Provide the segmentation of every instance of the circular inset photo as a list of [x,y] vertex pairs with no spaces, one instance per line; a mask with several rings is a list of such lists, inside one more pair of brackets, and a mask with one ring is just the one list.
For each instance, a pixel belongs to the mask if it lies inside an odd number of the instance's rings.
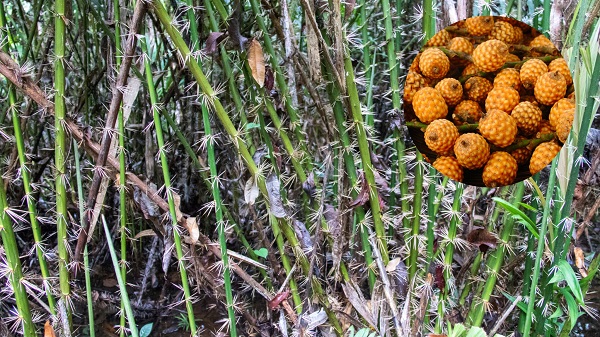
[[438,171],[450,178],[470,185],[496,187],[509,185],[528,178],[548,165],[558,153],[569,135],[574,118],[575,104],[573,81],[566,61],[548,38],[525,23],[506,17],[480,16],[460,21],[435,34],[425,45],[412,62],[404,84],[404,113],[409,133],[417,148]]

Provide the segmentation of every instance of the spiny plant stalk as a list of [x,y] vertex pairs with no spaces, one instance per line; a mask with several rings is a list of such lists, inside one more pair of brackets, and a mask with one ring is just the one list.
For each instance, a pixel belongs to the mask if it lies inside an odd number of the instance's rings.
[[[173,228],[173,236],[177,258],[179,262],[178,266],[181,276],[181,280],[187,312],[188,322],[192,336],[197,333],[197,329],[193,311],[191,294],[187,275],[186,264],[183,253],[179,231],[173,192],[171,185],[169,169],[164,140],[161,120],[160,118],[158,100],[154,84],[152,72],[148,58],[146,56],[145,69],[146,78],[151,104],[151,109],[153,113],[153,119],[156,132],[156,137],[159,149],[160,160],[169,207],[169,211],[171,216],[171,224]],[[147,38],[141,39],[142,51],[147,56]]]
[[353,122],[356,132],[362,163],[362,167],[365,175],[366,181],[369,186],[370,203],[375,230],[383,262],[386,266],[389,261],[387,242],[385,238],[385,228],[382,218],[379,193],[375,181],[375,177],[373,172],[374,168],[371,159],[371,152],[365,128],[358,94],[358,90],[356,86],[353,66],[349,53],[346,51],[344,59],[344,63],[346,74],[346,82]]
[[[505,213],[500,236],[498,248],[490,254],[487,260],[487,279],[483,287],[480,298],[474,299],[469,314],[469,320],[473,326],[480,326],[483,320],[483,317],[486,310],[486,304],[489,302],[497,282],[505,256],[508,252],[508,246],[510,243],[510,238],[513,233],[514,219],[510,214]],[[513,205],[521,202],[524,194],[525,186],[523,182],[519,182],[516,186],[511,203]]]
[[[52,314],[56,315],[55,304],[55,299],[52,293],[52,287],[50,283],[50,273],[45,256],[45,250],[41,233],[41,229],[38,220],[38,215],[32,188],[30,176],[30,171],[27,165],[26,150],[23,137],[24,135],[21,128],[21,120],[18,113],[16,92],[13,86],[8,86],[9,109],[13,123],[14,136],[17,147],[17,151],[20,167],[20,173],[22,178],[32,231],[34,239],[37,257],[44,284],[44,287],[48,301],[48,305]],[[0,3],[0,32],[4,32],[8,42],[3,44],[2,49],[9,54],[9,47],[12,43],[13,39],[6,23],[6,17],[4,7],[4,3]]]
[[68,253],[67,220],[69,216],[67,209],[68,196],[67,195],[66,186],[68,179],[66,173],[66,158],[68,151],[66,144],[67,136],[65,125],[66,112],[65,99],[65,64],[66,22],[68,22],[65,11],[66,5],[65,0],[57,0],[55,3],[55,19],[54,24],[55,28],[54,55],[55,53],[54,68],[54,86],[55,94],[54,98],[55,126],[55,178],[56,200],[56,211],[58,258],[60,289],[61,293],[60,296],[65,305],[69,322],[71,321],[70,303],[70,289],[68,265],[69,257]]
[[423,199],[422,197],[423,189],[424,166],[423,157],[421,153],[417,151],[417,156],[416,154],[417,162],[415,168],[414,194],[413,211],[413,221],[410,234],[409,245],[409,279],[413,279],[416,274],[418,265],[419,245],[418,237],[421,223],[421,215]]
[[27,294],[23,280],[22,267],[14,230],[11,222],[7,200],[3,182],[0,182],[0,236],[2,239],[2,244],[6,257],[7,267],[9,270],[8,277],[11,288],[14,294],[17,307],[18,316],[23,328],[23,333],[25,337],[35,337],[36,333],[30,310]]
[[[237,336],[236,320],[235,316],[230,273],[229,260],[226,243],[225,223],[221,206],[222,202],[219,187],[218,173],[216,167],[216,162],[214,150],[214,145],[212,141],[208,141],[207,146],[207,152],[211,178],[213,182],[212,188],[212,192],[216,207],[215,212],[216,212],[217,228],[222,258],[223,268],[223,274],[227,308],[229,321],[230,336],[235,337]],[[208,111],[204,104],[201,108],[205,134],[206,137],[211,137],[212,133]]]
[[[88,315],[88,319],[89,337],[95,337],[95,333],[93,297],[89,261],[88,248],[86,244],[84,251],[83,259],[84,265],[85,285],[87,305]],[[84,219],[85,209],[85,205],[81,172],[81,168],[79,156],[79,151],[77,141],[73,138],[73,150],[75,162],[78,203],[77,203],[79,210],[80,219]],[[121,326],[123,326],[124,322],[121,322]]]
[[[125,146],[125,128],[124,123],[123,108],[121,103],[118,113],[118,144],[119,170],[119,183],[117,187],[119,194],[119,209],[120,231],[120,261],[121,277],[126,283],[127,267],[127,258],[126,254],[127,244],[127,224],[126,193],[126,169]],[[113,7],[115,31],[115,49],[116,69],[120,68],[123,55],[121,41],[121,28],[120,30],[121,21],[120,14],[121,8],[118,0],[113,0]],[[124,307],[124,299],[121,300],[120,329],[120,337],[125,337],[125,328],[126,321]]]

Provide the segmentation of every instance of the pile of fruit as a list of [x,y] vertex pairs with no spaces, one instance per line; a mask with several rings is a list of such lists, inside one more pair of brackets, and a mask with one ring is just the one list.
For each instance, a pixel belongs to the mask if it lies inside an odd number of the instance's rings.
[[411,65],[404,86],[405,115],[411,135],[417,147],[439,172],[453,179],[474,185],[494,187],[508,185],[524,179],[546,167],[556,155],[568,136],[573,122],[575,106],[573,82],[567,63],[549,39],[524,23],[505,17],[480,16],[461,21],[439,32],[430,39]]

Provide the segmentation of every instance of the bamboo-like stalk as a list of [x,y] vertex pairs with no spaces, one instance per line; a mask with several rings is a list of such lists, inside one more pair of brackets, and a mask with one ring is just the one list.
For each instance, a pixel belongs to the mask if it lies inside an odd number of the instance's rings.
[[0,236],[2,240],[2,244],[6,257],[7,267],[11,272],[7,275],[14,295],[17,307],[17,312],[23,328],[23,335],[26,337],[35,337],[36,333],[30,310],[27,294],[23,280],[22,266],[20,261],[20,257],[17,243],[10,217],[8,213],[9,209],[3,182],[0,182]]
[[66,174],[66,157],[68,152],[67,141],[67,136],[65,124],[66,113],[65,98],[65,66],[66,14],[66,4],[64,0],[55,0],[55,18],[54,22],[55,30],[54,52],[55,56],[54,65],[54,86],[55,94],[54,98],[55,130],[55,179],[56,201],[56,217],[59,273],[60,289],[60,297],[67,309],[67,314],[69,322],[71,321],[70,303],[70,275],[68,270],[69,256],[68,250],[67,221],[69,216],[67,208],[68,196],[67,197],[66,185],[68,178]]
[[[483,317],[486,310],[486,306],[490,299],[495,287],[505,256],[508,251],[507,245],[509,244],[510,238],[513,233],[514,219],[510,214],[505,214],[500,237],[500,243],[497,249],[489,255],[487,262],[487,278],[480,298],[473,300],[472,306],[469,312],[468,321],[474,326],[480,326],[483,320]],[[513,200],[512,205],[522,201],[525,189],[523,181],[516,185],[513,195]]]
[[[177,219],[176,209],[173,192],[171,185],[168,161],[165,151],[162,126],[159,111],[158,101],[149,60],[146,60],[145,65],[146,81],[148,86],[155,129],[164,181],[170,212],[173,237],[175,246],[176,255],[179,262],[178,266],[181,276],[181,280],[187,312],[187,316],[190,329],[192,335],[196,334],[197,330],[192,303],[190,290],[185,260],[183,254]],[[147,54],[147,45],[146,38],[141,40],[143,54]]]
[[359,99],[358,90],[356,86],[353,65],[348,52],[346,52],[344,59],[344,63],[346,74],[346,82],[354,126],[356,131],[358,144],[364,172],[367,183],[369,185],[370,205],[376,234],[382,258],[386,266],[389,261],[387,242],[385,238],[385,228],[383,223],[379,198],[379,193],[375,182],[374,169],[371,159],[371,152],[365,128]]
[[[90,270],[89,265],[88,249],[87,244],[84,248],[84,252],[83,259],[84,265],[85,285],[87,305],[89,336],[91,337],[95,337],[95,325],[93,299]],[[79,155],[79,150],[77,145],[77,141],[73,138],[73,150],[75,161],[78,204],[80,219],[84,219],[85,209],[85,203],[84,198]]]
[[424,165],[422,153],[417,152],[416,158],[417,162],[415,166],[415,171],[413,211],[413,219],[409,239],[407,239],[409,248],[408,266],[409,272],[409,279],[413,279],[416,274],[418,265],[419,245],[418,238],[421,221],[421,215],[423,199],[422,195],[423,191]]
[[[216,206],[215,213],[216,211],[217,228],[222,259],[223,267],[223,274],[227,308],[229,320],[230,336],[235,337],[237,336],[236,320],[235,316],[230,273],[229,260],[226,243],[225,224],[221,204],[222,204],[218,181],[218,175],[216,167],[216,162],[213,142],[209,141],[207,144],[207,152],[210,171],[210,176],[212,180],[212,193]],[[208,110],[204,104],[201,108],[205,134],[209,138],[212,134]]]
[[[127,270],[127,258],[126,254],[127,244],[127,225],[126,194],[126,169],[125,146],[125,131],[123,109],[122,104],[119,108],[117,119],[118,129],[118,141],[119,173],[119,183],[117,187],[119,195],[119,210],[120,232],[120,271],[123,282],[126,282]],[[115,29],[115,49],[116,69],[120,68],[123,55],[121,41],[121,28],[120,7],[119,0],[113,0],[113,14]],[[120,337],[125,337],[125,328],[126,320],[124,307],[125,305],[123,297],[121,301],[120,326]]]
[[[9,110],[11,114],[17,151],[20,167],[20,171],[23,182],[23,186],[28,209],[30,222],[34,239],[36,252],[49,307],[52,314],[56,314],[56,305],[54,297],[52,293],[52,286],[50,282],[50,273],[45,256],[45,250],[42,238],[35,201],[33,194],[30,176],[30,171],[27,165],[27,161],[24,140],[24,135],[21,128],[21,120],[18,114],[16,93],[14,87],[9,86],[8,93]],[[8,43],[4,43],[2,49],[8,54],[9,48],[13,40],[9,29],[7,25],[4,7],[4,3],[0,3],[0,32],[4,32]]]

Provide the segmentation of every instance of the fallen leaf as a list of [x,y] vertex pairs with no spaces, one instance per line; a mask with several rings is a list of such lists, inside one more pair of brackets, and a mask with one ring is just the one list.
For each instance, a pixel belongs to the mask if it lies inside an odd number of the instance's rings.
[[224,40],[225,36],[225,33],[221,32],[211,32],[208,36],[206,41],[205,44],[205,48],[203,49],[203,53],[208,55],[212,55],[216,53],[217,52],[217,48],[219,43]]
[[173,198],[175,209],[176,216],[177,222],[180,222],[183,216],[183,215],[180,209],[181,199],[180,195],[174,192],[173,193]]
[[118,286],[118,282],[116,279],[112,278],[107,278],[102,281],[103,286],[109,288],[115,287]]
[[304,191],[311,199],[311,200],[315,198],[316,194],[316,187],[314,179],[314,172],[311,172],[308,176],[306,180],[302,185],[302,187]]
[[343,232],[343,228],[340,219],[339,213],[333,206],[329,204],[325,204],[324,207],[323,215],[327,223],[328,228],[330,235],[333,239],[332,250],[332,258],[333,266],[332,270],[337,271],[340,265],[344,252],[345,242],[344,240],[345,236]]
[[199,236],[199,232],[198,225],[196,219],[196,217],[189,217],[185,219],[185,226],[188,231],[189,234],[193,244],[195,244],[198,240]]
[[270,66],[266,66],[265,71],[265,81],[264,86],[265,88],[269,93],[272,89],[273,91],[274,83],[274,74]]
[[252,75],[254,79],[261,88],[264,86],[265,78],[265,64],[263,52],[262,48],[260,44],[256,39],[252,39],[247,54],[248,62],[250,66]]
[[477,246],[482,253],[486,252],[490,249],[495,249],[497,245],[497,241],[496,237],[485,228],[481,227],[475,227],[472,231],[468,233],[467,237],[467,241],[475,246]]
[[294,219],[293,223],[293,227],[296,235],[300,244],[300,245],[304,252],[308,253],[308,252],[312,251],[313,247],[311,236],[304,223],[298,220]]
[[266,184],[270,205],[270,212],[277,218],[283,218],[287,216],[287,212],[285,211],[281,197],[280,190],[280,182],[276,175],[270,175],[267,179]]
[[396,258],[387,263],[386,270],[390,275],[399,298],[405,298],[407,294],[408,290],[408,271],[406,265],[402,262],[401,258]]
[[435,268],[435,283],[439,290],[443,292],[445,288],[445,280],[443,271],[443,267],[441,264],[437,264]]
[[151,229],[141,230],[138,234],[135,235],[134,240],[136,240],[142,237],[151,236],[155,236],[157,235],[155,231]]
[[349,205],[350,208],[354,208],[359,206],[363,206],[369,199],[369,192],[370,192],[368,183],[366,181],[364,175],[364,173],[361,173],[360,178],[359,178],[361,182],[361,189],[357,196]]
[[585,266],[585,258],[583,250],[579,247],[575,247],[574,249],[575,263],[582,277],[587,277],[588,273],[587,274],[587,269]]
[[44,337],[56,337],[56,335],[54,330],[48,319],[45,323],[44,330]]
[[246,183],[245,186],[244,190],[244,194],[245,202],[250,206],[254,204],[259,194],[259,189],[254,177],[250,177]]
[[289,295],[290,293],[289,289],[286,289],[286,290],[274,296],[273,299],[268,302],[268,305],[271,310],[273,310],[277,308]]

